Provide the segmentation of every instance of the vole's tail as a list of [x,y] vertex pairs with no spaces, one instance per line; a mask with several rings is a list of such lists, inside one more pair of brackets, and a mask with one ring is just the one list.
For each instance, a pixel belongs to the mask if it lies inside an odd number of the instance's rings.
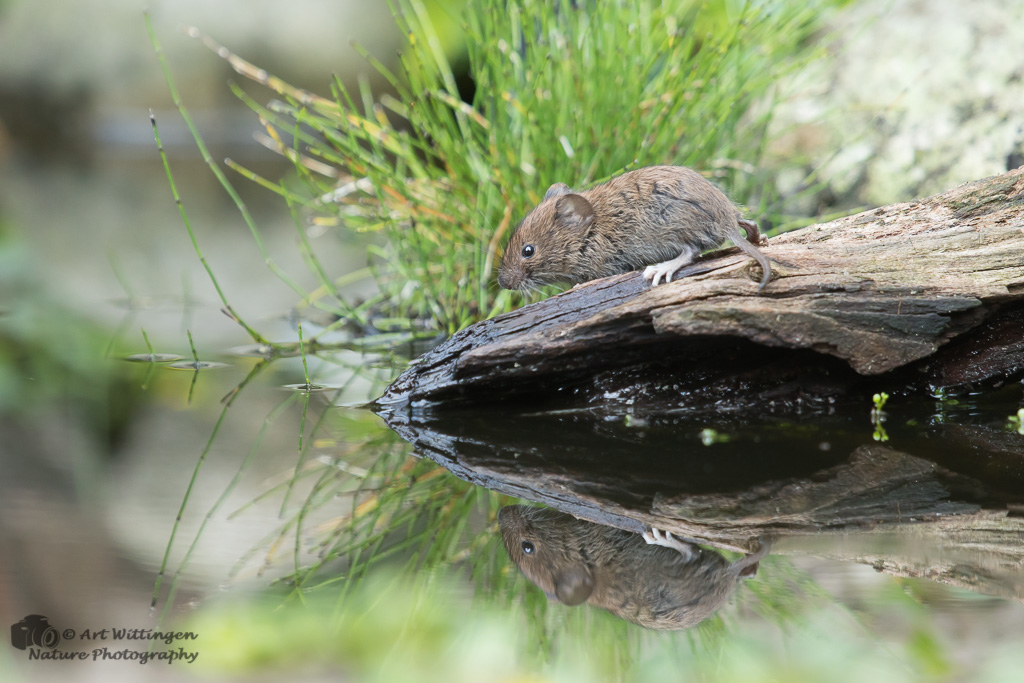
[[730,237],[737,247],[753,258],[761,265],[763,274],[757,291],[761,292],[771,279],[772,272],[769,259],[753,245],[761,244],[761,236],[757,222],[745,219],[738,219],[738,227],[742,227],[746,232],[746,239],[744,239],[737,228]]

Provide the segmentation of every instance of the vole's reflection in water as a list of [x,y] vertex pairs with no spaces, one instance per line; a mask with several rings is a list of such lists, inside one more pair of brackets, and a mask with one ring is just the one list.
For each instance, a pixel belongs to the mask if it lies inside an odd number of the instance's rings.
[[757,552],[731,563],[720,554],[679,540],[666,533],[655,530],[641,535],[577,519],[551,509],[514,505],[501,509],[498,518],[503,540],[511,559],[527,577],[550,597],[568,606],[587,602],[643,627],[666,630],[687,628],[698,624],[722,607],[741,579],[755,575],[760,561],[770,549],[764,542]]

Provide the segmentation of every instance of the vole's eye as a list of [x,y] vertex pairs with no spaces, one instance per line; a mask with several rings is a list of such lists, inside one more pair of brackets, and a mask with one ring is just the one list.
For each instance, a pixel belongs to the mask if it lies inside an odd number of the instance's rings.
[[521,253],[523,258],[529,258],[535,254],[535,248],[533,244],[528,244],[522,247]]
[[529,541],[523,541],[521,545],[522,545],[522,549],[524,553],[528,555],[533,553],[535,549],[534,544]]

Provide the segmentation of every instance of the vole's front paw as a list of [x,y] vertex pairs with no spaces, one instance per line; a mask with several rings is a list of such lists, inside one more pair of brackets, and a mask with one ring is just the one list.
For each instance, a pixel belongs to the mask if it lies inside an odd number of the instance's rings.
[[665,539],[671,537],[670,533],[653,527],[649,531],[645,531],[642,535],[647,544],[654,545],[665,545]]
[[645,541],[651,545],[657,545],[672,548],[681,554],[686,559],[690,559],[694,554],[694,547],[690,544],[676,538],[669,532],[654,528],[649,531],[645,531],[642,535]]
[[650,281],[652,287],[657,286],[662,279],[666,283],[670,282],[672,277],[677,269],[672,267],[671,262],[667,262],[649,266],[644,270],[643,275],[646,279]]

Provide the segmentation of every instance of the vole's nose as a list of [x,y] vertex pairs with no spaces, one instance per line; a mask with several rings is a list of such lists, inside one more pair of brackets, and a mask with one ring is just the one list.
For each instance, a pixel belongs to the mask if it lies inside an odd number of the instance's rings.
[[512,276],[508,271],[501,269],[498,275],[498,283],[501,288],[512,290],[517,288],[517,287]]

